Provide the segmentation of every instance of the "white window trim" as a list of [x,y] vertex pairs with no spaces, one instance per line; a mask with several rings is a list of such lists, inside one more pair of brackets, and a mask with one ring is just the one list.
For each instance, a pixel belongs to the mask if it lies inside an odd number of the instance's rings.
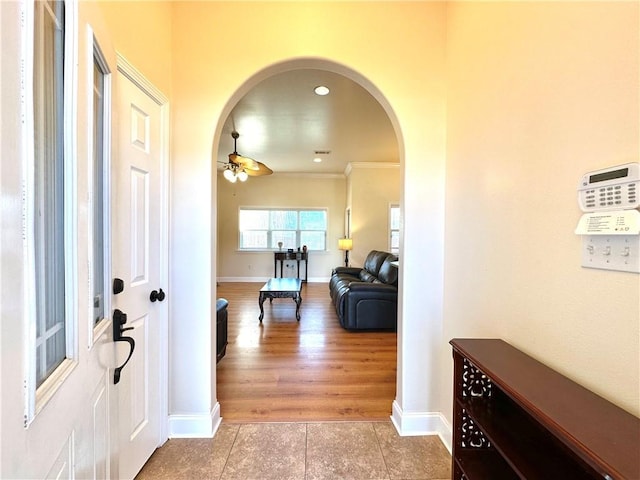
[[35,9],[33,2],[21,2],[22,36],[22,78],[21,105],[23,154],[21,163],[26,183],[22,185],[23,197],[23,246],[26,260],[23,272],[26,283],[24,294],[25,330],[26,336],[23,341],[26,368],[24,386],[25,405],[24,424],[27,428],[72,372],[78,362],[78,312],[77,303],[78,293],[77,270],[77,185],[76,170],[77,148],[76,144],[77,108],[75,97],[77,90],[77,44],[77,0],[66,0],[65,5],[65,45],[64,124],[65,180],[64,205],[65,228],[64,233],[65,251],[69,252],[65,259],[66,358],[42,384],[36,388],[36,327],[35,248],[35,226],[34,210],[35,206],[34,165],[34,98],[33,94],[34,30]]
[[[91,26],[87,24],[86,45],[92,47],[86,49],[86,60],[87,89],[88,120],[86,134],[87,140],[87,158],[93,159],[93,124],[94,114],[93,92],[94,58],[98,61],[104,73],[103,96],[104,105],[103,120],[103,166],[104,194],[105,198],[111,198],[111,128],[112,72],[95,36],[94,31]],[[88,273],[89,279],[88,324],[88,348],[91,349],[96,342],[108,329],[111,322],[109,312],[111,312],[111,292],[108,290],[111,278],[111,215],[110,202],[105,202],[104,207],[104,278],[105,292],[104,305],[105,317],[94,325],[93,316],[93,266],[90,262]],[[93,189],[93,174],[94,164],[91,160],[88,167],[89,203],[88,209],[89,215],[89,231],[93,233],[93,204],[94,200]],[[88,257],[92,262],[93,256],[93,245],[92,236],[88,237]]]

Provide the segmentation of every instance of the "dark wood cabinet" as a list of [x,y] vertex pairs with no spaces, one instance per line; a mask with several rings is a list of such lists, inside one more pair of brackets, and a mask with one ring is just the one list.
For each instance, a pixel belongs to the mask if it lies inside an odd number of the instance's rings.
[[274,252],[274,277],[278,279],[278,262],[280,262],[280,277],[283,277],[283,265],[284,261],[296,261],[296,268],[297,278],[300,278],[300,265],[301,261],[304,262],[304,278],[301,280],[306,283],[308,278],[308,251],[280,252]]
[[454,368],[453,456],[452,475],[453,480],[550,479],[640,479],[640,419],[618,407],[501,340],[495,339],[454,339],[449,343],[453,346]]

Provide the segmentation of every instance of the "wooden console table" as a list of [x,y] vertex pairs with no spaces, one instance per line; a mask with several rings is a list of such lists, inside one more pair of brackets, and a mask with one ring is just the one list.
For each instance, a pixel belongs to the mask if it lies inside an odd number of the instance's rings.
[[610,479],[640,479],[640,419],[634,416],[560,374],[501,340],[493,339],[453,339],[454,373],[453,459],[452,476],[453,480],[499,479]]
[[305,283],[307,282],[308,274],[308,252],[295,252],[280,252],[274,252],[274,277],[278,279],[277,266],[280,261],[280,277],[283,278],[283,265],[284,261],[291,260],[295,260],[297,265],[297,276],[296,278],[300,279],[300,262],[304,261],[305,266],[304,277],[305,278],[301,280]]

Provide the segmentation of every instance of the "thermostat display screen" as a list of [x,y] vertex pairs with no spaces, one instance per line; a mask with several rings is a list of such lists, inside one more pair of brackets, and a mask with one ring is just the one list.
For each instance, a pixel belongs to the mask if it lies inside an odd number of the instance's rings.
[[595,183],[608,180],[627,177],[629,173],[629,169],[627,168],[621,169],[592,175],[588,178],[590,183]]

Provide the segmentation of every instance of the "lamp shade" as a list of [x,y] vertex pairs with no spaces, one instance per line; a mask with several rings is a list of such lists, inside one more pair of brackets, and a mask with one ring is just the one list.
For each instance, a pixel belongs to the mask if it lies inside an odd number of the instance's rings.
[[339,241],[338,246],[339,250],[348,251],[352,250],[353,243],[351,238],[340,238]]

